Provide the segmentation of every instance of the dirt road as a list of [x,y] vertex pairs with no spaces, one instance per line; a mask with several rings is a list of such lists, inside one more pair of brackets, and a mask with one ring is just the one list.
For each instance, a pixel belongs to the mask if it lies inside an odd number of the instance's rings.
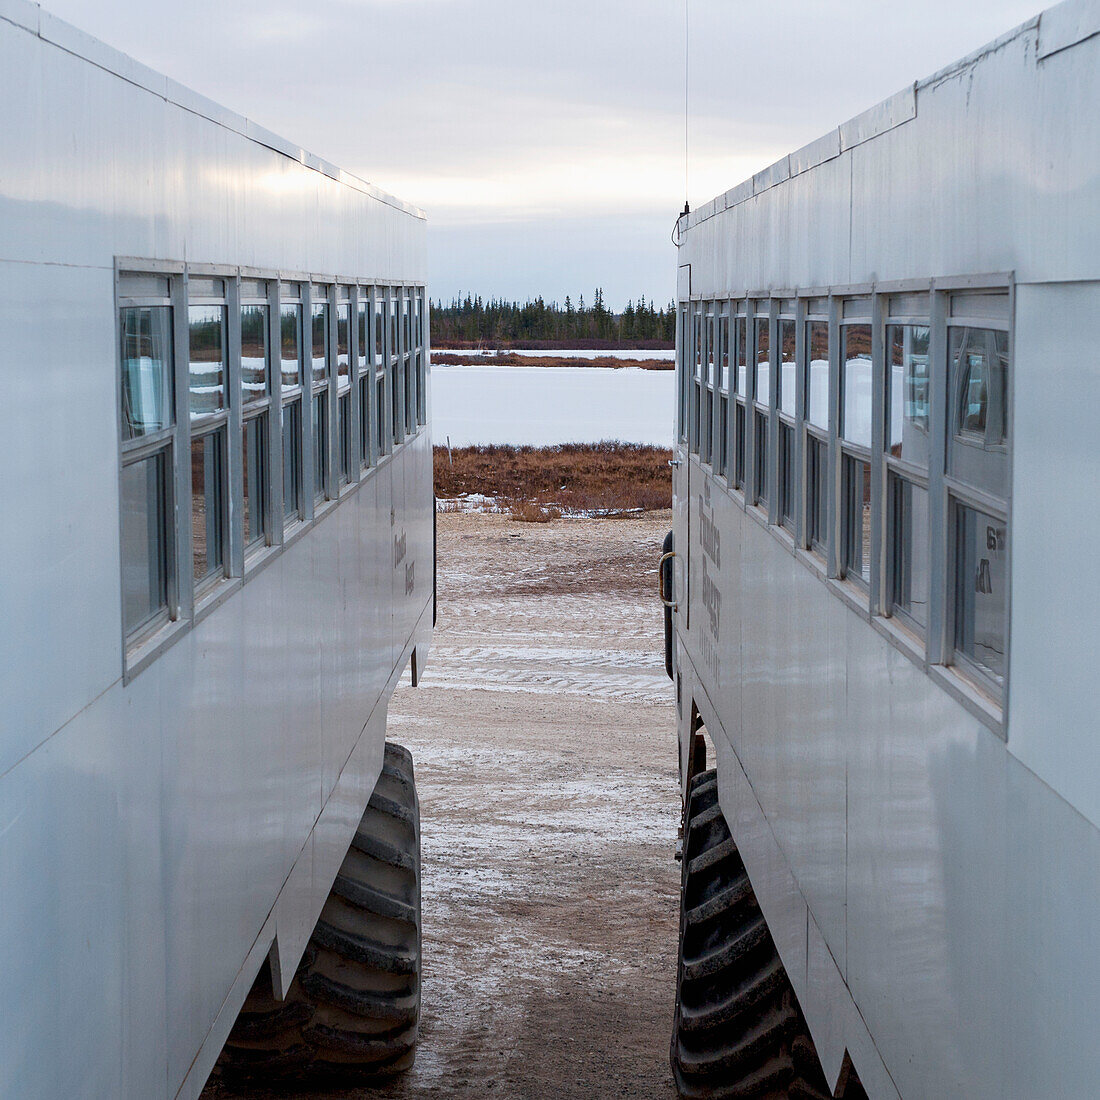
[[679,872],[673,853],[679,811],[671,686],[663,671],[656,566],[669,512],[630,518],[522,524],[494,514],[439,516],[439,620],[428,669],[419,688],[400,687],[390,709],[390,736],[412,748],[422,806],[424,975],[422,1036],[415,1069],[381,1090],[332,1094],[413,1100],[420,1097],[673,1098],[667,1055],[673,1007]]

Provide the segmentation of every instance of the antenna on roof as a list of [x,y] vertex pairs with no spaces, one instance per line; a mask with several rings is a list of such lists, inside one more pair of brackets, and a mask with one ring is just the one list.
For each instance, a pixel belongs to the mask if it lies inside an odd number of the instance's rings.
[[690,57],[691,38],[689,33],[690,25],[687,19],[687,13],[691,0],[684,0],[684,213],[689,212],[691,208],[687,205],[687,120],[689,116],[687,112],[687,75],[690,71],[689,67]]

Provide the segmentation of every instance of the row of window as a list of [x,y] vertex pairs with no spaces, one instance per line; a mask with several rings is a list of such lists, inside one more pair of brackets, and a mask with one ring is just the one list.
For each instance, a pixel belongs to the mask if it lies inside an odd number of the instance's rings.
[[952,665],[997,704],[1004,697],[1008,616],[1007,584],[1009,429],[1009,293],[1003,289],[696,301],[681,304],[679,320],[679,435],[682,443],[738,492],[740,501],[820,560],[828,576],[850,584],[857,599],[876,614],[896,620],[929,664]]
[[188,272],[121,272],[118,278],[123,624],[128,647],[139,646],[170,621],[186,617],[223,579],[243,575],[247,562],[313,520],[394,447],[416,432],[426,421],[427,317],[423,288],[324,284]]

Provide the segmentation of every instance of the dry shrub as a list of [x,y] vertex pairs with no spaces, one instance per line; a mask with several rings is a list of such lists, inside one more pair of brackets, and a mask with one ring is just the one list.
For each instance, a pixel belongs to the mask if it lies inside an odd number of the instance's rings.
[[431,359],[433,365],[449,366],[456,365],[542,367],[577,367],[619,369],[627,367],[638,367],[648,370],[675,370],[675,365],[671,360],[651,359],[623,359],[611,356],[581,357],[520,355],[512,352],[499,352],[490,356],[474,356],[460,353],[444,352],[432,352]]
[[549,447],[491,445],[455,448],[435,447],[434,459],[436,493],[442,500],[475,492],[508,501],[533,503],[543,507],[602,513],[657,510],[671,508],[671,451],[661,447],[613,442],[593,444],[567,444]]

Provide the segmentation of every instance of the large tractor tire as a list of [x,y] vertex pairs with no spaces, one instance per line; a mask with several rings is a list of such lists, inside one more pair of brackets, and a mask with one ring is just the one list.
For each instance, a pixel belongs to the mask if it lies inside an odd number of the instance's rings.
[[262,969],[230,1035],[218,1064],[221,1077],[228,1081],[274,1082],[331,1080],[354,1084],[402,1072],[413,1064],[420,1015],[421,928],[419,808],[410,752],[387,742],[383,770],[318,921],[285,1001],[275,1000],[268,965]]
[[680,940],[674,1029],[671,1047],[671,1064],[679,1095],[686,1098],[760,1098],[764,1100],[824,1100],[831,1097],[795,996],[758,905],[746,871],[719,806],[716,771],[711,768],[691,780],[685,816],[682,874]]

